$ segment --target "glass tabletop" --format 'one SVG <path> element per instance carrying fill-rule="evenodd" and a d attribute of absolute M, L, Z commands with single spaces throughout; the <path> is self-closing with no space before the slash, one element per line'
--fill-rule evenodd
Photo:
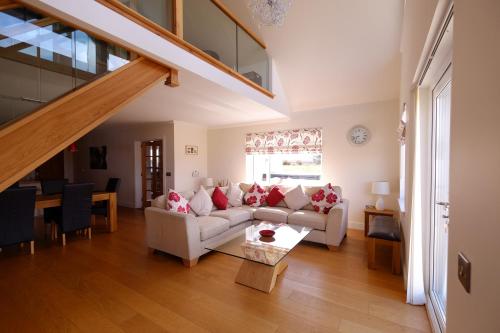
<path fill-rule="evenodd" d="M 206 246 L 205 248 L 210 250 L 272 266 L 277 264 L 303 239 L 311 232 L 311 228 L 301 226 L 284 224 L 276 224 L 265 222 L 258 223 L 260 224 L 250 226 L 234 235 L 234 237 L 225 243 L 219 246 Z M 266 229 L 275 231 L 274 237 L 262 237 L 258 232 Z"/>

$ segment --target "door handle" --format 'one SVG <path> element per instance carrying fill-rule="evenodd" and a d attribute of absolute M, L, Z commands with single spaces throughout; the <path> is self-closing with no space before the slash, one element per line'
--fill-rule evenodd
<path fill-rule="evenodd" d="M 437 202 L 436 204 L 438 205 L 445 206 L 445 208 L 448 208 L 450 205 L 450 203 L 446 202 Z"/>

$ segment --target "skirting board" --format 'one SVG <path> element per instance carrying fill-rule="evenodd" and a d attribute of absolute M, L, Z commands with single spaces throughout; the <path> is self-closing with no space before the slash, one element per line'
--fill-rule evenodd
<path fill-rule="evenodd" d="M 364 222 L 353 221 L 349 220 L 351 221 L 348 221 L 348 228 L 351 229 L 364 230 Z"/>

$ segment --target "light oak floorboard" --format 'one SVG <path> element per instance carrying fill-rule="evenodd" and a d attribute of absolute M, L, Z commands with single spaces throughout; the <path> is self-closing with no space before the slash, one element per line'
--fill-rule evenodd
<path fill-rule="evenodd" d="M 269 295 L 234 282 L 242 260 L 218 253 L 211 253 L 202 257 L 196 266 L 189 269 L 184 267 L 180 259 L 166 254 L 149 251 L 145 243 L 144 211 L 120 208 L 118 216 L 120 229 L 112 234 L 105 232 L 104 219 L 98 217 L 91 240 L 69 233 L 67 245 L 63 248 L 59 242 L 44 239 L 44 226 L 41 220 L 36 221 L 36 251 L 33 257 L 17 246 L 5 247 L 0 255 L 0 332 L 334 332 L 429 332 L 430 328 L 424 307 L 405 304 L 402 276 L 391 275 L 391 248 L 377 247 L 377 270 L 368 270 L 367 263 L 366 239 L 360 231 L 351 230 L 338 252 L 329 251 L 327 247 L 306 242 L 299 245 L 287 258 L 288 268 L 278 277 L 275 288 Z"/>

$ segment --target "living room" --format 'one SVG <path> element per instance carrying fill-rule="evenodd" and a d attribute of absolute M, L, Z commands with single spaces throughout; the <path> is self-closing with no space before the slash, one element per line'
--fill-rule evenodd
<path fill-rule="evenodd" d="M 435 0 L 344 1 L 230 0 L 83 0 L 77 3 L 54 0 L 0 0 L 0 70 L 6 79 L 0 85 L 1 205 L 0 280 L 0 331 L 12 332 L 78 330 L 82 331 L 267 332 L 499 332 L 498 282 L 500 265 L 491 256 L 498 248 L 498 153 L 496 98 L 500 44 L 492 37 L 499 32 L 500 6 L 495 1 Z"/>

